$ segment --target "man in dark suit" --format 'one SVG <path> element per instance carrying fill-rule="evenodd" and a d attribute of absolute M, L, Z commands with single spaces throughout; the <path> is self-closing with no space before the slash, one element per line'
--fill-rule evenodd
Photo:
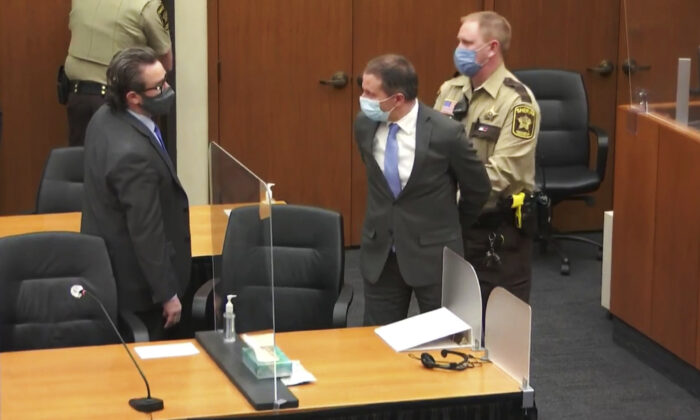
<path fill-rule="evenodd" d="M 366 212 L 362 232 L 360 265 L 364 281 L 365 306 L 364 323 L 368 325 L 380 325 L 406 318 L 412 292 L 416 297 L 422 313 L 441 307 L 442 250 L 446 246 L 463 255 L 459 211 L 464 218 L 474 220 L 488 197 L 491 186 L 486 171 L 466 137 L 462 126 L 417 101 L 417 76 L 411 63 L 399 55 L 385 55 L 373 59 L 366 66 L 362 79 L 361 110 L 355 121 L 355 136 L 366 170 L 368 186 Z M 457 189 L 461 194 L 459 208 L 457 202 Z"/>
<path fill-rule="evenodd" d="M 120 308 L 131 310 L 145 322 L 152 339 L 167 338 L 180 320 L 182 308 L 179 296 L 183 296 L 190 279 L 191 254 L 188 199 L 165 149 L 160 130 L 151 118 L 168 112 L 174 99 L 174 92 L 165 80 L 166 72 L 154 52 L 147 48 L 130 48 L 117 53 L 107 69 L 108 92 L 107 103 L 98 110 L 90 121 L 86 133 L 84 195 L 81 231 L 103 237 L 106 242 L 117 284 Z"/>

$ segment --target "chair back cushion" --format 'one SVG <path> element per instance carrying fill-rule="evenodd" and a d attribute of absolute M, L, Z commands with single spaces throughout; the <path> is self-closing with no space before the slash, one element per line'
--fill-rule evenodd
<path fill-rule="evenodd" d="M 531 89 L 539 105 L 541 113 L 541 121 L 536 153 L 537 165 L 544 168 L 550 167 L 580 165 L 589 166 L 588 108 L 586 92 L 581 75 L 576 72 L 553 69 L 527 69 L 514 71 L 515 76 Z"/>
<path fill-rule="evenodd" d="M 37 213 L 81 212 L 82 205 L 84 170 L 83 147 L 65 147 L 53 149 L 50 154 L 45 166 L 37 197 Z"/>
<path fill-rule="evenodd" d="M 79 284 L 100 298 L 112 319 L 116 321 L 117 311 L 116 287 L 105 245 L 101 238 L 71 232 L 49 232 L 22 235 L 0 238 L 0 351 L 8 351 L 103 344 L 117 342 L 117 338 L 104 314 L 96 302 L 88 296 L 76 300 L 70 293 L 71 285 Z"/>
<path fill-rule="evenodd" d="M 234 209 L 231 213 L 224 243 L 221 274 L 224 292 L 238 294 L 236 301 L 237 330 L 241 332 L 272 328 L 272 277 L 274 272 L 275 325 L 276 331 L 327 328 L 332 327 L 332 310 L 343 283 L 343 266 L 344 262 L 342 217 L 338 213 L 318 208 L 294 205 L 273 205 L 271 211 L 272 217 L 260 220 L 259 206 L 250 206 Z M 270 245 L 270 226 L 272 226 L 272 249 Z"/>

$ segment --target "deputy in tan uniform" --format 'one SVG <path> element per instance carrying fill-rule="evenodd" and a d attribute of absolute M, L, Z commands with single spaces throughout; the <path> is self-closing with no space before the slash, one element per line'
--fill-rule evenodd
<path fill-rule="evenodd" d="M 493 288 L 500 285 L 525 301 L 530 299 L 532 235 L 527 233 L 527 220 L 523 221 L 520 200 L 534 191 L 535 161 L 535 150 L 540 121 L 540 110 L 532 92 L 505 68 L 503 57 L 509 46 L 511 37 L 511 27 L 506 19 L 493 11 L 475 12 L 462 18 L 457 38 L 459 43 L 454 54 L 455 65 L 460 74 L 441 85 L 434 108 L 464 124 L 466 132 L 486 168 L 492 185 L 490 196 L 477 222 L 470 226 L 462 226 L 466 257 L 477 270 L 482 291 L 482 302 L 484 307 Z"/>
<path fill-rule="evenodd" d="M 117 52 L 130 47 L 149 46 L 155 51 L 167 72 L 171 70 L 173 61 L 167 11 L 160 0 L 73 0 L 70 14 L 69 27 L 71 31 L 71 40 L 65 64 L 65 72 L 70 82 L 70 91 L 67 104 L 69 131 L 69 145 L 74 146 L 83 145 L 86 127 L 93 113 L 103 104 L 106 91 L 106 70 L 112 58 Z"/>

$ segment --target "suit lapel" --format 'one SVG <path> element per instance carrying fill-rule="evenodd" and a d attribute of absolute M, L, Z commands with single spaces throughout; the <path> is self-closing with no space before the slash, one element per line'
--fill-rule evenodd
<path fill-rule="evenodd" d="M 362 127 L 362 133 L 359 137 L 360 142 L 359 146 L 362 152 L 366 157 L 366 164 L 369 165 L 369 170 L 373 171 L 377 174 L 376 177 L 385 194 L 393 200 L 394 198 L 393 193 L 390 188 L 383 171 L 375 159 L 373 149 L 373 144 L 377 129 L 381 123 L 366 119 L 366 123 Z"/>
<path fill-rule="evenodd" d="M 161 147 L 159 141 L 151 131 L 141 122 L 127 112 L 123 112 L 123 117 L 127 123 L 128 123 L 140 133 L 147 138 L 147 140 L 169 169 L 171 176 L 182 189 L 178 176 L 170 158 L 166 151 Z"/>
<path fill-rule="evenodd" d="M 364 121 L 360 127 L 361 131 L 358 136 L 359 147 L 364 154 L 371 156 L 373 156 L 373 140 L 375 136 L 377 130 L 380 124 L 369 119 L 364 117 Z"/>
<path fill-rule="evenodd" d="M 416 121 L 416 140 L 414 161 L 411 173 L 407 182 L 400 195 L 410 188 L 417 181 L 413 181 L 419 178 L 423 163 L 426 157 L 428 151 L 432 129 L 432 124 L 430 121 L 430 117 L 424 110 L 425 105 L 419 102 L 418 114 Z"/>

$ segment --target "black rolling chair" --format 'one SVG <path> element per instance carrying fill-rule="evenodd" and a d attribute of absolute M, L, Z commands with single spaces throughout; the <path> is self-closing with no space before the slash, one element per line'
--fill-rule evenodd
<path fill-rule="evenodd" d="M 608 134 L 601 129 L 589 124 L 587 96 L 581 75 L 576 72 L 551 69 L 528 69 L 513 72 L 517 77 L 532 90 L 539 104 L 541 112 L 541 122 L 536 154 L 536 180 L 537 188 L 544 193 L 549 203 L 545 226 L 541 230 L 540 235 L 542 252 L 546 251 L 548 245 L 552 245 L 561 258 L 561 274 L 570 274 L 570 261 L 556 241 L 561 240 L 571 240 L 588 243 L 597 247 L 599 258 L 602 254 L 602 245 L 587 238 L 571 235 L 553 234 L 551 226 L 551 212 L 555 205 L 566 200 L 583 200 L 589 205 L 593 205 L 593 198 L 590 194 L 598 189 L 605 175 L 608 146 Z M 591 169 L 589 132 L 594 134 L 597 140 L 597 153 Z"/>
<path fill-rule="evenodd" d="M 346 327 L 347 312 L 353 296 L 351 287 L 344 285 L 344 260 L 342 216 L 335 212 L 318 208 L 295 205 L 275 205 L 270 208 L 272 213 L 274 280 L 275 284 L 275 331 L 289 331 Z M 269 219 L 260 220 L 258 206 L 248 206 L 235 209 L 230 213 L 222 254 L 221 279 L 216 283 L 217 302 L 227 294 L 235 294 L 236 331 L 240 333 L 272 328 L 270 278 Z M 196 293 L 193 309 L 193 319 L 201 321 L 211 320 L 212 284 L 211 279 Z"/>
<path fill-rule="evenodd" d="M 82 209 L 84 153 L 83 147 L 65 147 L 52 149 L 45 165 L 37 196 L 36 213 L 47 213 L 78 212 Z"/>
<path fill-rule="evenodd" d="M 148 334 L 144 324 L 132 314 L 122 313 L 117 322 L 117 291 L 104 241 L 98 237 L 68 232 L 48 232 L 20 235 L 0 238 L 0 351 L 10 351 L 105 344 L 120 342 L 98 304 L 90 298 L 76 299 L 70 293 L 71 286 L 78 284 L 100 298 L 111 318 L 118 323 L 126 339 L 132 341 L 148 341 Z"/>

